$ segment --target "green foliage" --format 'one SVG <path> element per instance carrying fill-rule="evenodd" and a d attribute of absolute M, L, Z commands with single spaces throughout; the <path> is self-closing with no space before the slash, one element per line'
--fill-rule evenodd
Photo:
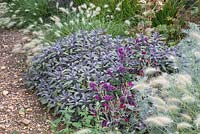
<path fill-rule="evenodd" d="M 75 0 L 75 3 L 80 4 L 78 5 L 85 3 L 93 3 L 97 6 L 101 7 L 104 13 L 100 14 L 104 17 L 106 16 L 103 16 L 108 14 L 106 13 L 109 13 L 113 15 L 115 20 L 121 21 L 124 20 L 129 19 L 133 17 L 140 12 L 141 8 L 140 9 L 139 1 L 137 0 L 99 0 Z M 107 9 L 106 7 L 105 9 L 105 5 L 108 5 Z"/>
<path fill-rule="evenodd" d="M 49 25 L 44 25 L 43 29 L 44 33 L 43 41 L 48 42 L 54 42 L 59 38 L 69 35 L 77 31 L 81 30 L 85 30 L 90 31 L 96 29 L 104 29 L 108 32 L 107 33 L 112 35 L 113 36 L 123 35 L 126 36 L 125 31 L 127 31 L 128 27 L 128 26 L 123 23 L 124 22 L 112 21 L 112 20 L 109 22 L 102 18 L 98 19 L 99 18 L 89 18 L 89 19 L 84 16 L 77 17 L 76 14 L 72 13 L 71 13 L 66 17 L 62 17 L 62 19 L 59 23 L 61 25 L 57 25 L 59 24 L 57 23 L 52 24 L 51 26 Z M 84 23 L 83 21 L 84 18 Z"/>
<path fill-rule="evenodd" d="M 181 32 L 181 26 L 177 25 L 168 25 L 164 24 L 162 25 L 158 25 L 156 28 L 157 32 L 158 30 L 160 34 L 163 34 L 161 35 L 165 38 L 168 45 L 169 46 L 173 46 L 177 45 L 180 40 L 182 39 L 183 35 Z"/>
<path fill-rule="evenodd" d="M 155 27 L 162 24 L 166 24 L 167 25 L 172 24 L 173 20 L 177 14 L 180 9 L 183 8 L 184 4 L 185 4 L 185 0 L 168 0 L 164 5 L 162 9 L 161 11 L 160 9 L 160 11 L 156 13 L 155 17 L 152 21 L 153 26 Z"/>
<path fill-rule="evenodd" d="M 57 10 L 56 8 L 53 0 L 37 0 L 39 1 L 33 0 L 15 0 L 9 3 L 8 4 L 9 12 L 8 10 L 7 16 L 11 16 L 15 15 L 15 17 L 12 17 L 13 21 L 15 21 L 18 26 L 27 26 L 31 24 L 33 24 L 37 25 L 38 23 L 42 23 L 40 19 L 44 20 L 53 14 L 55 14 Z"/>
<path fill-rule="evenodd" d="M 54 121 L 50 121 L 51 125 L 51 129 L 54 134 L 70 134 L 74 132 L 77 134 L 79 134 L 78 132 L 83 130 L 85 128 L 85 130 L 87 133 L 88 134 L 93 134 L 104 133 L 105 129 L 104 131 L 97 122 L 98 122 L 98 119 L 94 118 L 93 117 L 90 113 L 88 109 L 89 108 L 86 108 L 80 112 L 79 111 L 79 116 L 83 117 L 81 118 L 83 119 L 76 122 L 74 122 L 70 119 L 74 118 L 71 116 L 74 111 L 69 107 L 62 111 L 62 112 L 61 116 L 55 120 Z M 93 122 L 95 121 L 96 123 Z"/>

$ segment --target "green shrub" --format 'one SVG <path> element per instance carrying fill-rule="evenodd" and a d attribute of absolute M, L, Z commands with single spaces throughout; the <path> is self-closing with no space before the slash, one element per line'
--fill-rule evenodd
<path fill-rule="evenodd" d="M 160 11 L 156 13 L 155 17 L 152 21 L 154 27 L 158 26 L 159 25 L 165 24 L 167 25 L 172 24 L 173 20 L 173 18 L 174 20 L 179 10 L 184 7 L 185 1 L 186 0 L 168 0 L 164 5 Z"/>
<path fill-rule="evenodd" d="M 55 14 L 57 11 L 56 7 L 53 0 L 37 0 L 39 1 L 33 0 L 13 0 L 12 2 L 8 3 L 8 7 L 9 9 L 7 13 L 7 16 L 12 18 L 12 21 L 15 21 L 16 25 L 19 26 L 28 26 L 31 24 L 35 24 L 35 25 L 39 23 L 43 23 L 42 20 L 44 21 L 45 20 L 50 16 L 53 14 Z M 13 16 L 14 15 L 16 16 Z"/>
<path fill-rule="evenodd" d="M 104 10 L 104 13 L 100 14 L 104 17 L 106 16 L 103 16 L 108 14 L 108 13 L 114 16 L 114 19 L 117 20 L 123 21 L 127 19 L 129 19 L 133 17 L 140 12 L 140 8 L 139 1 L 137 0 L 106 0 L 100 0 L 102 1 L 96 0 L 75 0 L 75 3 L 79 4 L 88 3 L 93 3 L 97 6 L 101 7 L 102 10 Z M 109 7 L 106 7 L 107 6 Z"/>

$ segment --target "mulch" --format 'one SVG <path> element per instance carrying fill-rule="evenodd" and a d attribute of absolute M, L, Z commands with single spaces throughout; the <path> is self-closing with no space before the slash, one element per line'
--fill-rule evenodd
<path fill-rule="evenodd" d="M 14 44 L 20 43 L 22 38 L 23 38 L 23 34 L 19 32 L 15 31 L 10 31 L 0 30 L 0 134 L 51 134 L 49 120 L 51 120 L 51 116 L 46 112 L 44 107 L 40 104 L 37 97 L 34 93 L 27 90 L 23 82 L 23 74 L 26 67 L 25 63 L 26 57 L 22 54 L 13 54 L 12 51 Z"/>

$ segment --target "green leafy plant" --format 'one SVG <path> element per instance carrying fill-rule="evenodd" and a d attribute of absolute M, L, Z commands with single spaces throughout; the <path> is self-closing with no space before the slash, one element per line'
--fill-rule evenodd
<path fill-rule="evenodd" d="M 86 0 L 75 0 L 75 3 L 79 4 L 88 3 L 94 3 L 96 7 L 97 6 L 101 7 L 102 11 L 101 15 L 100 16 L 106 17 L 106 15 L 112 15 L 116 21 L 123 21 L 127 19 L 129 19 L 133 17 L 138 13 L 140 12 L 140 8 L 139 1 L 137 0 L 113 0 L 109 1 L 105 0 L 98 1 L 100 0 L 90 0 L 92 1 Z"/>
<path fill-rule="evenodd" d="M 162 8 L 162 10 L 161 10 L 155 14 L 155 18 L 152 21 L 153 26 L 155 27 L 162 24 L 166 24 L 167 25 L 172 24 L 173 20 L 176 16 L 179 10 L 184 7 L 185 1 L 183 0 L 168 0 L 164 5 Z"/>
<path fill-rule="evenodd" d="M 53 14 L 56 14 L 57 10 L 53 0 L 38 0 L 40 1 L 32 0 L 15 0 L 8 3 L 8 7 L 9 9 L 7 13 L 7 16 L 12 18 L 12 21 L 16 23 L 14 24 L 17 26 L 28 26 L 31 24 L 35 24 L 35 25 L 43 23 L 44 20 Z"/>

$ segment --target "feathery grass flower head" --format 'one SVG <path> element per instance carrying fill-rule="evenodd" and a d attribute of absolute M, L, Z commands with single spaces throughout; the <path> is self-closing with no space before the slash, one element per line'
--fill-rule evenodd
<path fill-rule="evenodd" d="M 199 113 L 194 121 L 195 124 L 198 129 L 200 125 L 200 115 Z"/>
<path fill-rule="evenodd" d="M 164 113 L 167 113 L 168 112 L 168 108 L 167 110 L 166 105 L 160 105 L 156 104 L 155 107 L 156 107 L 156 111 Z"/>
<path fill-rule="evenodd" d="M 159 105 L 166 105 L 166 102 L 161 98 L 157 96 L 150 96 L 150 98 L 154 104 Z"/>
<path fill-rule="evenodd" d="M 166 102 L 169 104 L 177 104 L 181 103 L 181 100 L 177 98 L 170 97 L 166 99 Z"/>
<path fill-rule="evenodd" d="M 149 67 L 147 68 L 146 68 L 144 72 L 145 72 L 145 75 L 149 75 L 154 74 L 157 70 L 155 68 Z"/>
<path fill-rule="evenodd" d="M 144 121 L 148 124 L 154 126 L 158 126 L 162 127 L 169 126 L 172 122 L 173 124 L 173 120 L 170 118 L 166 116 L 151 116 L 153 117 L 149 117 Z"/>
<path fill-rule="evenodd" d="M 177 129 L 179 130 L 184 129 L 188 129 L 192 127 L 192 125 L 186 122 L 182 122 L 177 124 Z"/>
<path fill-rule="evenodd" d="M 190 32 L 189 36 L 190 34 L 190 38 L 191 36 L 193 39 L 200 40 L 200 34 L 196 32 Z"/>
<path fill-rule="evenodd" d="M 151 88 L 150 87 L 148 84 L 143 82 L 144 83 L 139 83 L 134 86 L 134 89 L 143 90 Z"/>
<path fill-rule="evenodd" d="M 176 105 L 167 105 L 166 109 L 168 109 L 168 111 L 173 112 L 180 110 L 180 108 Z"/>
<path fill-rule="evenodd" d="M 200 50 L 195 52 L 194 51 L 194 55 L 196 59 L 200 59 Z"/>
<path fill-rule="evenodd" d="M 192 79 L 190 75 L 186 74 L 179 74 L 175 76 L 176 80 L 175 81 L 175 85 L 177 89 L 182 90 L 186 89 L 187 87 L 192 85 Z"/>
<path fill-rule="evenodd" d="M 194 96 L 190 95 L 186 95 L 188 94 L 184 95 L 183 96 L 181 99 L 183 102 L 188 103 L 194 103 L 196 101 Z"/>
<path fill-rule="evenodd" d="M 132 25 L 130 24 L 132 23 L 128 20 L 125 20 L 124 23 L 128 26 Z"/>
<path fill-rule="evenodd" d="M 180 114 L 183 119 L 187 121 L 191 121 L 192 120 L 191 116 L 190 116 L 187 114 Z"/>
<path fill-rule="evenodd" d="M 104 8 L 108 8 L 110 6 L 106 4 L 105 3 Z"/>
<path fill-rule="evenodd" d="M 150 81 L 150 86 L 154 88 L 158 88 L 167 89 L 170 87 L 170 83 L 164 76 L 160 76 L 156 78 L 155 78 Z"/>

